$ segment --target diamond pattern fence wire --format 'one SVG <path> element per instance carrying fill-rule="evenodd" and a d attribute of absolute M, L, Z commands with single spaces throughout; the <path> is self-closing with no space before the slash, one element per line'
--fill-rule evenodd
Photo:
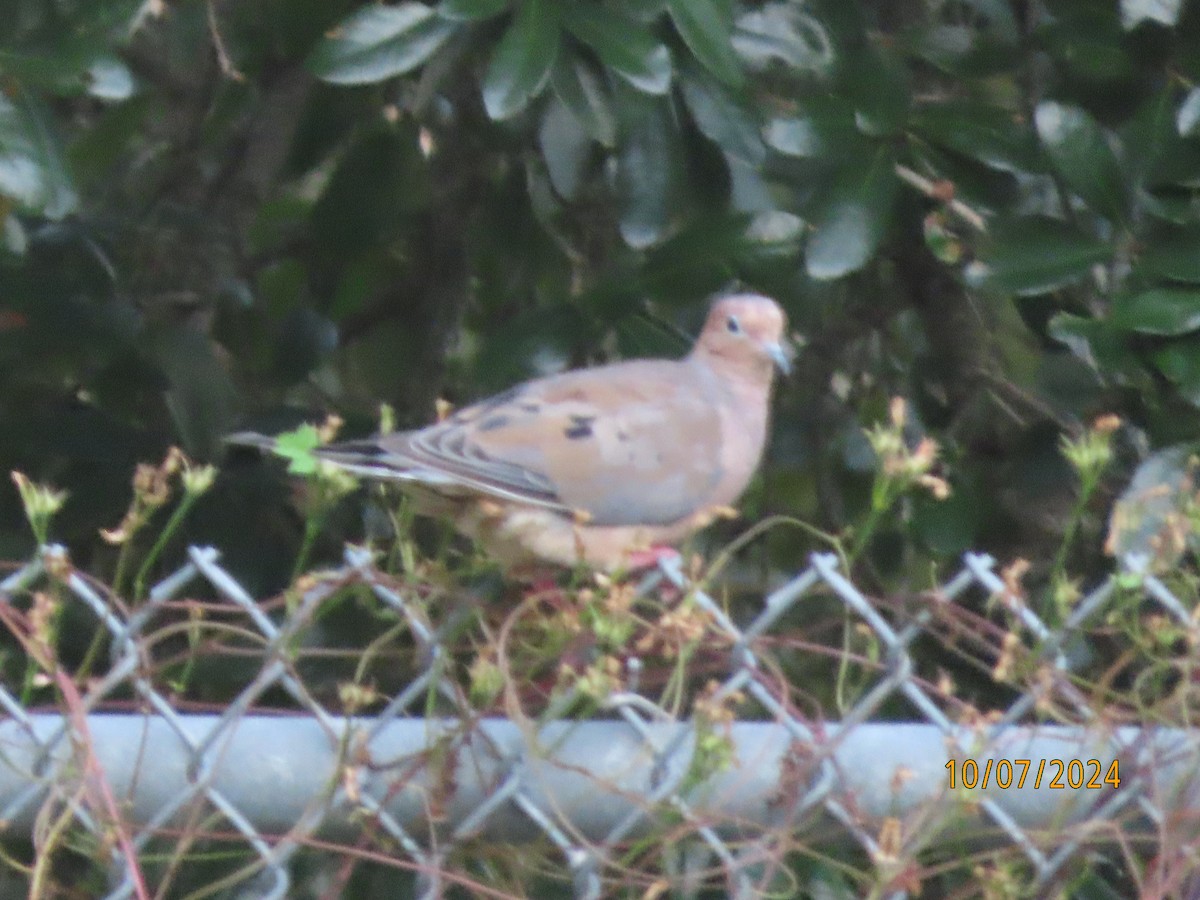
<path fill-rule="evenodd" d="M 935 884 L 946 895 L 971 896 L 1010 881 L 1041 897 L 1068 890 L 1099 867 L 1128 888 L 1161 896 L 1190 895 L 1200 827 L 1197 733 L 1187 727 L 1198 625 L 1183 592 L 1127 560 L 1124 571 L 1069 605 L 1053 626 L 1035 612 L 1013 577 L 984 555 L 968 555 L 950 581 L 899 602 L 866 595 L 847 578 L 834 555 L 814 554 L 806 569 L 756 602 L 735 604 L 691 581 L 677 558 L 629 589 L 601 581 L 576 595 L 526 598 L 524 620 L 498 613 L 491 624 L 473 624 L 472 599 L 437 597 L 376 568 L 369 552 L 349 548 L 342 567 L 302 577 L 283 598 L 253 598 L 209 548 L 190 548 L 187 562 L 132 608 L 72 567 L 62 548 L 53 546 L 0 582 L 0 617 L 7 633 L 0 729 L 0 823 L 11 842 L 31 848 L 0 890 L 19 884 L 32 896 L 74 877 L 77 897 L 487 896 L 918 896 Z M 1004 686 L 1005 705 L 973 706 L 953 675 L 921 665 L 923 641 L 970 658 L 979 683 Z M 1170 666 L 1097 664 L 1124 616 L 1156 637 Z M 558 670 L 516 672 L 521 628 L 528 645 L 546 637 L 536 623 L 574 611 L 574 640 L 554 649 Z M 810 657 L 826 661 L 840 701 L 833 711 L 815 706 L 794 679 Z M 339 646 L 336 617 L 376 616 L 380 638 L 367 647 Z M 1159 678 L 1163 702 L 1137 710 L 1115 681 Z M 834 610 L 839 638 L 823 644 L 803 638 L 816 609 Z M 633 613 L 653 597 L 657 605 L 644 621 Z M 1109 684 L 1082 672 L 1117 672 Z"/>

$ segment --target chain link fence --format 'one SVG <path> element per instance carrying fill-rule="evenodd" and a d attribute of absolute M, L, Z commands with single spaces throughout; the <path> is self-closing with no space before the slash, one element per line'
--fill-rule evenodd
<path fill-rule="evenodd" d="M 1138 559 L 1087 594 L 1036 612 L 1014 572 L 972 553 L 943 585 L 901 598 L 870 597 L 848 579 L 835 555 L 815 554 L 803 571 L 764 596 L 739 599 L 693 580 L 680 559 L 667 560 L 636 585 L 597 580 L 567 591 L 531 593 L 503 608 L 470 592 L 454 596 L 379 570 L 369 552 L 351 547 L 340 567 L 305 574 L 282 598 L 252 597 L 211 548 L 189 548 L 188 562 L 130 607 L 71 566 L 62 548 L 53 546 L 0 582 L 6 681 L 0 692 L 0 821 L 11 845 L 9 883 L 41 897 L 69 881 L 79 894 L 111 897 L 562 896 L 1011 896 L 1084 890 L 1094 874 L 1147 896 L 1193 896 L 1200 820 L 1198 733 L 1188 728 L 1197 627 L 1185 586 L 1150 575 Z M 346 639 L 343 622 L 366 620 L 373 636 L 365 645 Z"/>

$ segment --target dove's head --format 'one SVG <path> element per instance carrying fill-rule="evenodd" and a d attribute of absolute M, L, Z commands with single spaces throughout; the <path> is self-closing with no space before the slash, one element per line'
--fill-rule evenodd
<path fill-rule="evenodd" d="M 718 299 L 711 307 L 702 332 L 698 339 L 694 353 L 721 364 L 734 366 L 743 371 L 760 373 L 769 380 L 775 367 L 786 373 L 790 372 L 794 352 L 786 337 L 786 317 L 778 304 L 768 297 L 751 294 L 739 294 Z"/>

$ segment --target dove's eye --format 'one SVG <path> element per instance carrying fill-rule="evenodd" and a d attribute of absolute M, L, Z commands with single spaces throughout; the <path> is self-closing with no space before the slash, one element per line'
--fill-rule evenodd
<path fill-rule="evenodd" d="M 740 334 L 742 329 L 739 321 L 736 316 L 730 315 L 726 321 L 726 326 L 728 331 L 733 334 Z"/>

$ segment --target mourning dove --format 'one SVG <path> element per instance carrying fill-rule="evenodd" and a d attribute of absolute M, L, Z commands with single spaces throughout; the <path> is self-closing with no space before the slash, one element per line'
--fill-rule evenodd
<path fill-rule="evenodd" d="M 415 499 L 419 513 L 447 518 L 509 570 L 525 571 L 546 564 L 613 570 L 628 568 L 639 555 L 676 545 L 737 501 L 759 466 L 768 429 L 770 395 L 776 367 L 790 371 L 790 350 L 785 339 L 786 319 L 780 307 L 770 298 L 745 293 L 715 301 L 692 351 L 681 360 L 633 360 L 534 379 L 467 407 L 428 427 L 318 448 L 315 455 L 353 474 L 400 484 Z M 232 442 L 261 444 L 263 439 L 239 434 Z"/>

